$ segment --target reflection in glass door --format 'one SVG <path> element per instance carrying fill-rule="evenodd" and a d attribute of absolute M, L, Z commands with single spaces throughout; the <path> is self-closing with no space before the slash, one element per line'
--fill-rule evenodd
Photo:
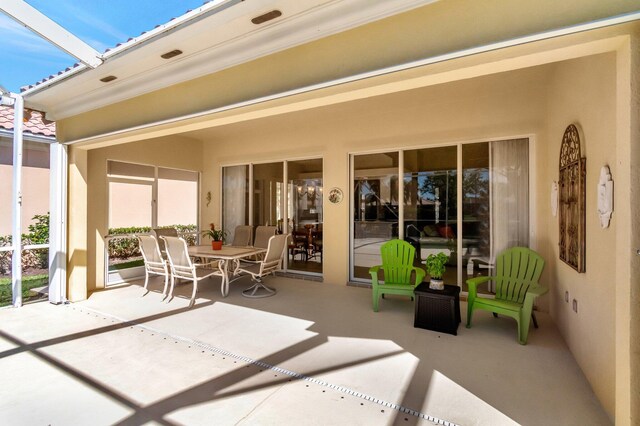
<path fill-rule="evenodd" d="M 421 265 L 430 254 L 445 253 L 449 258 L 444 278 L 445 283 L 459 285 L 466 291 L 466 280 L 472 276 L 491 275 L 495 256 L 508 247 L 519 246 L 528 247 L 530 242 L 529 163 L 529 139 L 519 139 L 472 143 L 376 154 L 352 155 L 353 194 L 353 229 L 351 247 L 351 280 L 369 281 L 368 267 L 381 263 L 379 252 L 383 242 L 395 238 L 403 238 L 416 248 L 415 265 Z M 398 181 L 398 172 L 402 168 L 402 181 Z M 398 193 L 403 193 L 400 206 Z M 481 290 L 490 293 L 490 287 Z"/>
<path fill-rule="evenodd" d="M 457 146 L 430 148 L 404 151 L 404 219 L 405 239 L 413 244 L 416 249 L 417 262 L 424 262 L 429 255 L 443 252 L 449 257 L 444 278 L 445 283 L 452 284 L 457 282 L 457 155 Z"/>
<path fill-rule="evenodd" d="M 284 187 L 283 180 L 283 162 L 270 163 L 253 165 L 253 226 L 276 226 L 283 221 L 283 193 Z"/>
<path fill-rule="evenodd" d="M 466 279 L 479 275 L 487 275 L 491 267 L 491 242 L 490 173 L 489 142 L 470 144 L 462 146 L 463 188 L 463 229 L 464 237 L 463 241 L 464 267 L 462 271 L 463 283 L 462 290 L 467 291 Z M 487 292 L 488 288 L 481 285 L 479 291 Z"/>
<path fill-rule="evenodd" d="M 236 226 L 249 225 L 249 166 L 245 165 L 223 167 L 222 206 L 222 227 L 226 232 L 226 241 L 230 243 L 234 240 Z"/>
<path fill-rule="evenodd" d="M 399 214 L 398 209 L 398 160 L 399 156 L 397 152 L 357 155 L 353 156 L 353 221 L 351 254 L 352 258 L 352 279 L 371 279 L 368 271 L 370 267 L 381 263 L 380 246 L 385 242 L 398 237 Z"/>
<path fill-rule="evenodd" d="M 291 233 L 291 241 L 288 248 L 287 268 L 297 272 L 322 273 L 323 233 L 323 200 L 322 159 L 314 159 L 310 160 L 290 161 L 287 164 L 288 184 L 288 212 L 289 224 L 288 228 Z"/>

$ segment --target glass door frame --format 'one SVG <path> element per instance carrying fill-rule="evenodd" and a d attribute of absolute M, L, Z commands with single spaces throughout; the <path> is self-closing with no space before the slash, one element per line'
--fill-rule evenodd
<path fill-rule="evenodd" d="M 463 200 L 461 196 L 463 188 L 463 173 L 462 146 L 467 144 L 496 142 L 515 139 L 528 139 L 529 161 L 529 244 L 532 249 L 536 250 L 536 217 L 535 213 L 536 207 L 536 181 L 535 154 L 536 138 L 534 134 L 497 137 L 427 145 L 408 146 L 394 149 L 381 149 L 350 152 L 349 157 L 349 263 L 349 282 L 368 284 L 372 280 L 355 277 L 354 270 L 354 237 L 355 233 L 353 212 L 355 208 L 353 190 L 355 178 L 354 160 L 356 156 L 361 155 L 398 152 L 398 194 L 404 194 L 404 152 L 412 150 L 457 146 L 456 172 L 459 177 L 456 181 L 457 201 L 456 235 L 462 235 L 463 221 Z M 462 287 L 462 276 L 463 270 L 462 260 L 463 238 L 457 238 L 456 246 L 457 258 L 457 277 L 458 285 Z M 404 215 L 404 202 L 398 202 L 398 239 L 404 240 L 405 236 Z"/>

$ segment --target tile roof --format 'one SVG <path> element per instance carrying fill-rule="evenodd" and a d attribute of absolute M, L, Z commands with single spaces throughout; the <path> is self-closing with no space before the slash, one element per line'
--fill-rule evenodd
<path fill-rule="evenodd" d="M 43 119 L 44 113 L 33 110 L 29 122 L 24 123 L 23 132 L 27 134 L 47 136 L 55 137 L 56 128 L 54 123 L 44 124 Z M 11 131 L 14 129 L 14 112 L 13 107 L 5 106 L 0 106 L 0 129 L 3 129 Z"/>

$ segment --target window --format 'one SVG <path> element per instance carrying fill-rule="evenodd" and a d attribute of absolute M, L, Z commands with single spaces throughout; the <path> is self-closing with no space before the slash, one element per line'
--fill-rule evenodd
<path fill-rule="evenodd" d="M 107 239 L 107 284 L 114 284 L 143 274 L 143 262 L 136 240 L 130 235 L 140 233 L 149 233 L 155 227 L 175 227 L 182 236 L 191 244 L 195 243 L 198 219 L 198 210 L 199 172 L 181 170 L 115 161 L 109 161 L 107 169 L 108 181 L 109 235 Z"/>

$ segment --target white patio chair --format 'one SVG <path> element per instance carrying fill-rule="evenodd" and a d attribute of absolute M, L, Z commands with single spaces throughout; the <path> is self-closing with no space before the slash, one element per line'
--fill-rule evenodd
<path fill-rule="evenodd" d="M 234 237 L 233 241 L 231 245 L 239 247 L 251 246 L 253 230 L 252 226 L 246 225 L 237 225 L 234 232 Z"/>
<path fill-rule="evenodd" d="M 198 282 L 215 275 L 223 278 L 224 274 L 218 261 L 207 264 L 197 264 L 192 261 L 188 253 L 187 243 L 183 238 L 175 237 L 161 237 L 165 242 L 170 265 L 171 285 L 169 293 L 169 301 L 172 300 L 176 279 L 182 279 L 191 280 L 193 284 L 193 289 L 189 307 L 192 307 L 195 301 Z"/>
<path fill-rule="evenodd" d="M 163 300 L 166 298 L 167 288 L 169 276 L 167 261 L 162 257 L 157 239 L 153 236 L 149 235 L 138 235 L 139 247 L 144 260 L 145 272 L 145 280 L 144 289 L 148 291 L 143 295 L 149 294 L 148 286 L 149 278 L 150 275 L 159 275 L 164 277 Z"/>
<path fill-rule="evenodd" d="M 244 262 L 239 264 L 233 273 L 239 275 L 246 274 L 250 275 L 255 283 L 250 287 L 242 291 L 243 296 L 253 298 L 269 297 L 275 294 L 276 290 L 263 285 L 262 278 L 281 269 L 284 255 L 287 244 L 288 235 L 284 234 L 270 236 L 267 247 L 267 251 L 263 260 L 256 262 Z M 258 293 L 259 290 L 264 290 L 263 294 Z"/>
<path fill-rule="evenodd" d="M 268 247 L 269 241 L 272 236 L 276 235 L 278 229 L 274 226 L 259 226 L 256 228 L 255 239 L 253 247 L 258 248 L 267 249 Z M 241 260 L 241 262 L 253 263 L 260 262 L 264 257 L 265 253 L 260 253 L 248 259 Z"/>
<path fill-rule="evenodd" d="M 277 229 L 275 226 L 258 226 L 256 229 L 255 240 L 253 246 L 257 248 L 268 248 L 269 241 L 272 236 L 276 235 Z"/>

